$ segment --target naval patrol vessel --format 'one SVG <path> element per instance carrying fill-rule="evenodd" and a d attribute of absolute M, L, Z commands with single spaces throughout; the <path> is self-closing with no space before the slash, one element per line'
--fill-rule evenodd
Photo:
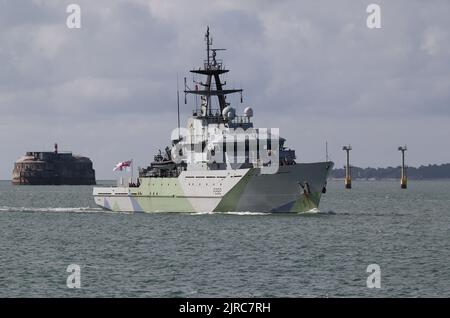
<path fill-rule="evenodd" d="M 185 105 L 187 101 L 186 95 L 193 96 L 194 104 L 192 116 L 188 119 L 186 128 L 176 128 L 172 133 L 170 146 L 166 147 L 165 151 L 154 156 L 154 161 L 146 168 L 139 168 L 139 177 L 126 183 L 122 182 L 113 187 L 94 187 L 93 194 L 96 204 L 108 210 L 130 212 L 304 212 L 317 209 L 322 194 L 326 192 L 327 178 L 333 167 L 332 161 L 308 163 L 296 162 L 295 151 L 285 146 L 286 139 L 280 137 L 278 129 L 272 128 L 254 128 L 252 119 L 254 114 L 252 107 L 246 107 L 241 115 L 236 114 L 236 110 L 227 100 L 228 94 L 240 94 L 242 103 L 242 89 L 231 88 L 225 89 L 226 81 L 222 82 L 221 75 L 230 71 L 224 68 L 223 61 L 217 58 L 217 52 L 224 49 L 213 48 L 208 28 L 205 36 L 206 48 L 206 59 L 200 68 L 190 71 L 197 76 L 204 76 L 205 81 L 193 80 L 193 88 L 189 87 L 184 79 Z"/>

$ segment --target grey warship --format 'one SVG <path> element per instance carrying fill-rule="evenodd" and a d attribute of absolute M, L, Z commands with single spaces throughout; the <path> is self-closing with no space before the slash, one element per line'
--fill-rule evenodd
<path fill-rule="evenodd" d="M 57 143 L 55 143 L 53 152 L 49 151 L 45 152 L 27 152 L 25 155 L 15 162 L 12 177 L 12 184 L 17 185 L 96 185 L 95 172 L 92 161 L 86 157 L 73 155 L 71 152 L 59 152 Z"/>
<path fill-rule="evenodd" d="M 227 81 L 221 81 L 221 76 L 230 71 L 224 67 L 223 61 L 217 58 L 217 51 L 225 50 L 211 47 L 212 41 L 208 27 L 205 35 L 206 49 L 206 58 L 201 66 L 190 71 L 204 80 L 193 80 L 193 88 L 189 87 L 185 78 L 185 104 L 187 104 L 187 96 L 192 96 L 192 115 L 187 120 L 186 126 L 181 128 L 178 119 L 178 128 L 173 130 L 165 153 L 158 153 L 147 168 L 139 169 L 138 180 L 125 183 L 121 179 L 115 187 L 93 187 L 93 194 L 96 204 L 108 210 L 127 212 L 198 212 L 202 213 L 225 212 L 302 213 L 301 212 L 317 211 L 322 194 L 326 192 L 327 178 L 334 164 L 330 161 L 320 162 L 297 162 L 295 150 L 286 147 L 286 139 L 280 136 L 277 128 L 256 128 L 253 123 L 254 113 L 252 107 L 245 107 L 242 114 L 226 99 L 229 94 L 241 94 L 241 102 L 243 89 L 225 86 Z M 179 98 L 177 93 L 177 107 L 179 110 Z"/>

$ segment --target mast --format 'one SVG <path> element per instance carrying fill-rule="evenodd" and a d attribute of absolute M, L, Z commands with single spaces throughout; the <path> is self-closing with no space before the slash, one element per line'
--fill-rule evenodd
<path fill-rule="evenodd" d="M 210 50 L 210 45 L 212 45 L 212 38 L 210 41 L 209 34 L 209 25 L 207 28 L 207 31 L 205 35 L 205 39 L 207 47 L 207 65 L 211 64 L 210 63 L 210 52 L 209 54 Z"/>
<path fill-rule="evenodd" d="M 243 89 L 224 89 L 226 82 L 222 82 L 219 76 L 226 73 L 230 70 L 224 69 L 222 60 L 216 59 L 217 51 L 223 51 L 226 49 L 212 48 L 212 38 L 210 38 L 209 28 L 208 26 L 205 36 L 207 58 L 204 62 L 203 68 L 196 69 L 189 72 L 206 76 L 206 80 L 204 84 L 202 81 L 196 83 L 196 89 L 194 90 L 189 89 L 185 82 L 185 99 L 187 94 L 191 94 L 203 96 L 203 100 L 206 100 L 206 111 L 204 116 L 211 116 L 211 96 L 217 96 L 221 114 L 223 109 L 229 105 L 226 101 L 226 95 L 234 93 L 241 93 L 242 96 Z M 204 89 L 198 89 L 198 85 L 202 86 Z M 215 85 L 213 87 L 213 80 Z"/>
<path fill-rule="evenodd" d="M 182 139 L 181 138 L 180 133 L 180 109 L 179 94 L 178 77 L 178 73 L 177 76 L 177 116 L 178 132 L 178 140 Z"/>

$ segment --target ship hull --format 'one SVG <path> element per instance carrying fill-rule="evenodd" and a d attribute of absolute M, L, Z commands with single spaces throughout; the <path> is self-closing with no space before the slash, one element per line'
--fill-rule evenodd
<path fill-rule="evenodd" d="M 323 189 L 326 185 L 326 180 L 333 166 L 333 162 L 319 162 L 317 163 L 305 163 L 286 166 L 281 166 L 276 174 L 261 174 L 258 168 L 227 170 L 193 171 L 183 171 L 178 178 L 141 178 L 141 183 L 139 187 L 95 187 L 93 193 L 96 204 L 108 210 L 126 212 L 265 212 L 269 213 L 278 212 L 305 212 L 318 208 Z"/>

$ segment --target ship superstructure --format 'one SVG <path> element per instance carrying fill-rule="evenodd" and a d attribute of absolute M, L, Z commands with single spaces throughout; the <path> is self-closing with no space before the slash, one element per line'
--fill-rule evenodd
<path fill-rule="evenodd" d="M 230 71 L 225 69 L 222 60 L 217 59 L 217 52 L 224 50 L 213 48 L 208 28 L 205 36 L 206 46 L 206 58 L 201 68 L 191 70 L 192 74 L 203 76 L 204 81 L 193 80 L 193 88 L 188 87 L 185 78 L 185 104 L 187 95 L 194 95 L 194 104 L 192 116 L 188 118 L 186 127 L 174 129 L 171 138 L 171 145 L 154 157 L 154 161 L 146 168 L 139 170 L 138 181 L 111 187 L 94 188 L 93 192 L 96 203 L 104 208 L 116 211 L 169 212 L 221 212 L 238 211 L 261 212 L 304 212 L 318 207 L 321 195 L 325 190 L 327 177 L 333 166 L 333 162 L 297 163 L 295 151 L 284 146 L 286 140 L 280 136 L 277 128 L 255 128 L 252 120 L 254 113 L 252 108 L 246 106 L 242 115 L 238 115 L 226 98 L 231 94 L 240 94 L 242 103 L 243 90 L 236 88 L 226 88 L 227 83 L 222 81 L 220 76 Z"/>

